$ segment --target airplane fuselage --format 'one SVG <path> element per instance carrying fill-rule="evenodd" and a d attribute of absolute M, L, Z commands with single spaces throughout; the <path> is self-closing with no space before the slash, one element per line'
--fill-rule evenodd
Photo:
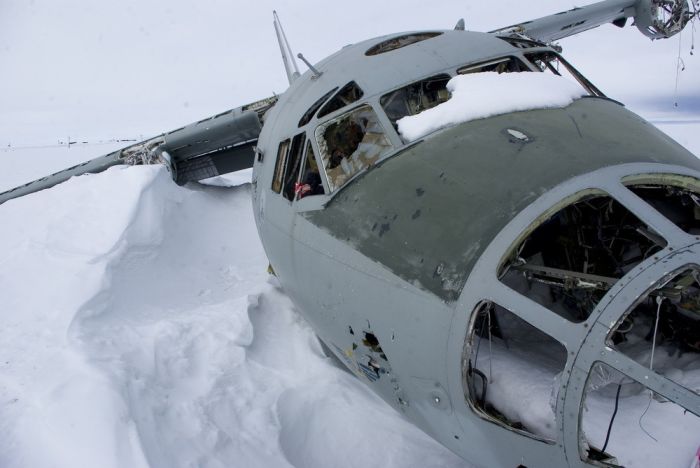
<path fill-rule="evenodd" d="M 258 144 L 253 180 L 253 201 L 256 223 L 270 263 L 284 289 L 324 343 L 356 375 L 416 425 L 461 456 L 482 466 L 586 466 L 594 456 L 582 448 L 581 414 L 586 385 L 593 368 L 599 361 L 700 415 L 700 396 L 666 379 L 609 347 L 610 332 L 651 284 L 700 259 L 696 235 L 680 229 L 628 188 L 636 183 L 673 185 L 693 190 L 700 188 L 700 163 L 695 156 L 581 78 L 590 93 L 563 108 L 511 112 L 455 125 L 408 143 L 396 130 L 394 99 L 404 99 L 405 115 L 412 115 L 411 105 L 435 106 L 445 82 L 459 73 L 499 72 L 540 72 L 536 58 L 556 56 L 556 51 L 540 44 L 502 39 L 490 34 L 461 31 L 434 31 L 381 37 L 346 47 L 318 64 L 294 82 L 267 116 Z M 635 229 L 663 239 L 655 244 L 642 238 L 623 255 L 637 249 L 654 252 L 620 268 L 617 280 L 602 279 L 594 306 L 582 300 L 570 317 L 565 301 L 534 300 L 532 287 L 509 277 L 516 269 L 531 268 L 523 274 L 532 283 L 532 269 L 550 283 L 562 275 L 564 281 L 594 284 L 595 267 L 567 275 L 547 263 L 546 245 L 530 258 L 545 258 L 544 266 L 514 261 L 525 248 L 524 240 L 543 225 L 568 206 L 604 203 L 635 218 Z M 525 417 L 517 421 L 490 399 L 471 357 L 486 334 L 481 323 L 486 303 L 499 319 L 504 342 L 510 328 L 535 328 L 556 356 L 556 382 L 552 384 L 551 430 L 529 426 Z M 569 286 L 570 296 L 588 294 L 587 286 Z M 556 284 L 547 294 L 559 294 Z"/>

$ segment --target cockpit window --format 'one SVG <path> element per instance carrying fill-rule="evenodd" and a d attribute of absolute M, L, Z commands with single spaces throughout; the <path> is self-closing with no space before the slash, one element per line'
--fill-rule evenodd
<path fill-rule="evenodd" d="M 451 77 L 445 74 L 434 76 L 393 91 L 382 96 L 380 100 L 380 104 L 386 113 L 393 126 L 397 128 L 396 121 L 406 116 L 417 114 L 425 110 L 436 106 L 448 100 L 450 96 L 446 86 Z"/>
<path fill-rule="evenodd" d="M 361 88 L 353 81 L 351 81 L 342 88 L 319 112 L 318 117 L 320 118 L 359 100 L 364 94 Z"/>
<path fill-rule="evenodd" d="M 535 65 L 540 70 L 544 72 L 546 71 L 556 75 L 566 77 L 573 81 L 577 82 L 587 90 L 590 95 L 605 97 L 603 93 L 567 62 L 557 54 L 553 52 L 548 51 L 538 53 L 526 54 L 525 57 Z"/>
<path fill-rule="evenodd" d="M 697 435 L 700 431 L 700 418 L 693 413 L 692 408 L 686 408 L 650 388 L 650 379 L 636 380 L 608 364 L 598 361 L 592 366 L 586 384 L 580 410 L 579 447 L 581 458 L 587 466 L 622 467 L 687 466 L 690 459 L 692 467 L 699 457 Z M 697 382 L 697 367 L 691 357 L 687 355 L 684 370 L 675 370 L 675 375 L 683 375 Z M 673 356 L 659 351 L 656 361 L 660 363 Z"/>
<path fill-rule="evenodd" d="M 341 186 L 357 173 L 377 162 L 383 154 L 390 149 L 391 145 L 375 113 L 369 105 L 363 105 L 339 117 L 319 126 L 316 130 L 315 134 L 321 154 L 321 158 L 331 191 L 335 190 Z"/>
<path fill-rule="evenodd" d="M 527 72 L 532 71 L 521 61 L 514 57 L 503 57 L 485 62 L 464 66 L 457 70 L 457 74 L 465 74 L 487 72 L 507 73 L 514 72 Z"/>
<path fill-rule="evenodd" d="M 377 55 L 401 48 L 409 45 L 435 37 L 441 35 L 441 32 L 425 32 L 427 33 L 410 34 L 401 36 L 386 40 L 377 44 L 366 51 L 365 55 L 370 56 Z"/>
<path fill-rule="evenodd" d="M 293 138 L 287 159 L 284 175 L 283 196 L 289 200 L 293 200 L 295 195 L 295 184 L 297 180 L 300 169 L 305 140 L 305 133 L 300 133 Z"/>
<path fill-rule="evenodd" d="M 330 91 L 317 100 L 305 113 L 299 121 L 298 126 L 301 127 L 305 125 L 310 122 L 316 112 L 328 99 L 338 88 L 336 87 Z"/>
<path fill-rule="evenodd" d="M 634 306 L 627 312 L 610 333 L 607 344 L 633 360 L 695 393 L 700 394 L 698 383 L 700 379 L 700 269 L 694 267 L 681 269 L 671 279 L 667 277 L 635 302 Z M 656 354 L 657 360 L 653 361 Z"/>
<path fill-rule="evenodd" d="M 552 212 L 538 218 L 537 225 L 533 224 L 522 238 L 510 251 L 505 262 L 499 270 L 499 278 L 506 285 L 537 302 L 565 319 L 578 323 L 587 320 L 603 297 L 622 277 L 639 264 L 667 246 L 666 241 L 615 199 L 600 191 L 587 191 L 578 195 L 579 199 L 572 203 L 570 199 L 565 200 Z"/>
<path fill-rule="evenodd" d="M 493 423 L 504 426 L 521 434 L 552 443 L 557 438 L 556 405 L 560 389 L 559 382 L 567 361 L 567 350 L 561 343 L 519 317 L 516 311 L 511 311 L 494 302 L 485 301 L 477 305 L 473 313 L 463 357 L 463 384 L 468 403 L 479 416 Z"/>
<path fill-rule="evenodd" d="M 283 185 L 284 168 L 285 166 L 287 155 L 287 151 L 289 147 L 290 142 L 289 138 L 280 143 L 277 156 L 273 178 L 272 185 L 272 190 L 277 193 L 280 193 Z"/>
<path fill-rule="evenodd" d="M 295 186 L 295 190 L 297 199 L 301 199 L 308 196 L 325 194 L 325 191 L 322 182 L 319 169 L 312 146 L 311 141 L 307 143 L 306 159 L 305 163 L 302 167 L 300 174 L 299 180 Z"/>

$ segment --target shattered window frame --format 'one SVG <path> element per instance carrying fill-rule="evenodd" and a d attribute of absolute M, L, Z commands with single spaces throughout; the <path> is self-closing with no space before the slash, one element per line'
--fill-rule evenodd
<path fill-rule="evenodd" d="M 317 118 L 321 118 L 346 107 L 356 102 L 362 98 L 364 94 L 364 92 L 355 81 L 351 81 L 343 86 L 321 109 L 318 113 Z"/>
<path fill-rule="evenodd" d="M 301 132 L 293 137 L 287 153 L 287 161 L 285 165 L 284 174 L 282 185 L 282 194 L 286 200 L 293 201 L 295 197 L 295 184 L 297 180 L 305 147 L 306 132 Z"/>
<path fill-rule="evenodd" d="M 509 247 L 499 263 L 497 277 L 500 282 L 517 293 L 530 298 L 556 315 L 574 323 L 582 323 L 589 320 L 600 301 L 614 285 L 634 267 L 668 246 L 668 242 L 664 236 L 655 232 L 629 209 L 612 195 L 600 189 L 586 189 L 564 199 L 537 217 Z M 609 247 L 604 236 L 615 233 Z M 635 253 L 634 248 L 640 249 L 638 255 L 629 257 L 624 256 Z M 590 224 L 595 217 L 599 226 Z M 572 244 L 566 239 L 577 239 Z M 614 266 L 615 274 L 609 272 Z M 609 224 L 612 220 L 619 224 Z"/>
<path fill-rule="evenodd" d="M 440 73 L 435 75 L 419 80 L 413 82 L 395 89 L 382 95 L 379 100 L 379 104 L 395 130 L 398 130 L 397 121 L 404 117 L 417 114 L 423 111 L 436 106 L 449 100 L 450 95 L 446 88 L 446 84 L 453 77 L 447 73 Z M 402 102 L 405 106 L 405 113 L 391 111 L 387 106 L 392 106 L 397 102 Z M 439 87 L 432 91 L 424 88 L 434 83 Z M 436 99 L 432 100 L 427 92 L 434 92 L 436 95 Z M 411 99 L 419 98 L 419 103 L 411 103 Z M 439 83 L 444 81 L 444 86 L 440 87 Z M 423 98 L 427 96 L 429 100 L 427 103 Z M 444 90 L 444 96 L 440 95 L 442 90 Z M 416 86 L 421 89 L 415 90 Z"/>
<path fill-rule="evenodd" d="M 393 145 L 377 113 L 371 105 L 363 104 L 321 124 L 317 127 L 314 133 L 326 179 L 331 194 L 336 191 L 358 175 L 381 160 L 384 155 L 393 150 Z M 339 141 L 334 143 L 333 148 L 329 147 L 328 139 L 337 137 Z M 339 125 L 348 126 L 347 131 L 340 131 Z"/>
<path fill-rule="evenodd" d="M 281 141 L 278 147 L 277 158 L 273 175 L 271 189 L 276 193 L 281 193 L 282 189 L 288 151 L 291 140 L 289 139 Z"/>
<path fill-rule="evenodd" d="M 700 235 L 700 180 L 690 176 L 667 173 L 660 173 L 656 174 L 643 174 L 624 177 L 621 182 L 625 187 L 647 203 L 682 230 L 690 235 Z M 682 210 L 686 210 L 685 217 L 682 216 Z"/>
<path fill-rule="evenodd" d="M 554 346 L 547 354 L 549 364 L 556 360 L 554 355 L 558 353 L 558 361 L 559 373 L 563 373 L 568 362 L 568 354 L 565 344 L 525 320 L 516 313 L 500 305 L 497 299 L 484 299 L 477 303 L 472 312 L 462 355 L 462 382 L 465 399 L 471 410 L 482 419 L 529 438 L 551 445 L 557 443 L 556 429 L 558 425 L 556 408 L 552 408 L 552 425 L 554 429 L 551 434 L 541 434 L 529 428 L 520 421 L 512 421 L 502 411 L 508 412 L 509 408 L 499 408 L 487 400 L 488 386 L 492 383 L 493 371 L 499 360 L 492 358 L 492 343 L 494 337 L 503 342 L 507 353 L 520 356 L 520 354 L 510 349 L 509 341 L 518 338 L 518 333 L 523 332 L 521 339 L 530 334 L 527 340 L 532 340 L 532 332 L 537 333 L 542 340 L 537 342 L 541 344 L 547 343 Z M 483 370 L 479 368 L 479 353 L 488 353 L 488 364 Z M 558 395 L 561 388 L 554 378 L 552 390 Z M 498 314 L 509 323 L 503 329 Z M 504 330 L 512 335 L 505 338 Z M 477 389 L 477 376 L 481 385 Z M 486 339 L 488 343 L 480 343 Z M 480 396 L 478 390 L 482 390 Z"/>
<path fill-rule="evenodd" d="M 321 168 L 312 144 L 312 138 L 308 138 L 306 142 L 306 149 L 295 186 L 295 200 L 300 200 L 311 196 L 324 195 L 328 192 L 321 176 Z M 316 167 L 315 173 L 318 177 L 317 181 L 313 175 L 308 174 L 308 167 L 310 160 Z"/>
<path fill-rule="evenodd" d="M 456 73 L 459 75 L 464 75 L 474 73 L 496 72 L 497 73 L 509 73 L 532 72 L 533 70 L 528 66 L 524 60 L 519 57 L 512 55 L 508 55 L 485 61 L 465 65 L 457 69 Z M 502 70 L 494 69 L 490 69 L 484 70 L 484 68 L 505 64 L 519 68 L 515 70 L 506 69 Z"/>
<path fill-rule="evenodd" d="M 653 361 L 655 352 L 660 356 L 666 355 L 660 366 L 667 367 L 676 356 L 680 362 L 683 354 L 692 353 L 700 357 L 700 291 L 700 264 L 686 264 L 672 271 L 656 282 L 635 300 L 610 330 L 606 338 L 606 345 L 643 366 L 647 367 L 658 376 L 669 380 L 698 395 L 698 390 L 690 387 L 675 377 L 676 373 L 665 368 L 661 369 L 653 364 L 659 364 L 659 360 Z M 651 349 L 648 362 L 646 353 L 642 353 L 644 344 L 639 341 L 627 344 L 631 332 L 633 340 L 646 333 L 644 340 L 648 342 Z"/>
<path fill-rule="evenodd" d="M 338 89 L 337 85 L 336 87 L 332 89 L 321 97 L 313 104 L 309 108 L 304 114 L 301 118 L 298 124 L 299 128 L 304 126 L 311 121 L 318 110 Z"/>
<path fill-rule="evenodd" d="M 586 78 L 574 67 L 565 60 L 562 56 L 555 52 L 550 50 L 530 52 L 524 53 L 524 58 L 536 68 L 542 72 L 548 71 L 558 76 L 564 77 L 560 71 L 560 68 L 552 65 L 552 62 L 563 65 L 564 69 L 572 76 L 577 83 L 581 86 L 592 96 L 601 97 L 606 98 L 605 94 L 601 91 Z M 541 64 L 537 63 L 541 60 Z"/>
<path fill-rule="evenodd" d="M 651 389 L 645 381 L 630 377 L 621 369 L 601 360 L 592 362 L 584 385 L 579 409 L 578 432 L 578 448 L 580 460 L 589 465 L 622 468 L 629 465 L 625 459 L 619 460 L 620 455 L 619 444 L 617 451 L 603 440 L 611 443 L 622 428 L 620 420 L 625 421 L 625 414 L 633 414 L 633 419 L 639 427 L 638 431 L 643 433 L 643 439 L 634 441 L 631 445 L 636 447 L 640 446 L 641 441 L 650 441 L 650 434 L 642 425 L 642 419 L 649 411 L 651 415 L 662 404 L 678 408 L 678 417 L 683 418 L 689 417 L 698 421 L 700 417 L 685 407 L 668 399 Z M 615 407 L 608 423 L 601 426 L 603 431 L 596 435 L 585 421 L 589 421 L 589 407 L 596 406 L 590 399 L 595 395 L 598 399 L 602 397 L 608 400 L 607 405 Z M 627 401 L 647 392 L 650 398 L 645 410 L 643 404 L 639 407 L 629 405 Z M 697 447 L 694 445 L 687 453 L 695 453 Z M 630 434 L 625 434 L 625 442 L 629 443 Z M 676 424 L 681 428 L 689 424 L 686 419 L 685 424 Z M 597 438 L 604 443 L 599 444 L 592 440 Z M 612 388 L 605 390 L 610 386 L 617 386 L 617 392 Z M 681 447 L 670 447 L 674 450 Z"/>

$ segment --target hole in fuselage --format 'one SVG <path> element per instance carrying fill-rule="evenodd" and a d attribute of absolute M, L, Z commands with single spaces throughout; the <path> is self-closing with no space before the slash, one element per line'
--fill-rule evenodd
<path fill-rule="evenodd" d="M 588 196 L 564 207 L 542 222 L 512 250 L 499 273 L 502 282 L 561 316 L 573 322 L 581 322 L 587 319 L 600 300 L 615 282 L 640 263 L 666 246 L 666 241 L 643 223 L 625 207 L 609 196 L 603 194 Z"/>

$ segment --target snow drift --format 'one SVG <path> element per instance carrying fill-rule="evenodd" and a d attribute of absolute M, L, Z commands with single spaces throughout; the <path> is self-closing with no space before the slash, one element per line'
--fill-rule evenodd
<path fill-rule="evenodd" d="M 451 97 L 448 101 L 415 115 L 405 117 L 397 121 L 399 132 L 406 141 L 413 141 L 437 130 L 463 122 L 518 111 L 545 108 L 564 107 L 587 93 L 580 85 L 562 77 L 547 73 L 506 73 L 487 72 L 455 76 L 446 84 Z"/>
<path fill-rule="evenodd" d="M 51 189 L 0 205 L 0 320 L 0 465 L 4 468 L 27 467 L 314 467 L 388 467 L 465 466 L 462 461 L 405 421 L 351 375 L 338 369 L 323 355 L 315 336 L 265 270 L 268 264 L 255 230 L 248 187 L 177 187 L 161 167 L 115 167 L 101 174 L 78 177 Z"/>
<path fill-rule="evenodd" d="M 468 466 L 402 418 L 353 376 L 335 367 L 323 354 L 316 337 L 266 270 L 267 262 L 254 225 L 248 185 L 236 186 L 250 174 L 215 179 L 212 186 L 177 187 L 162 166 L 115 167 L 101 174 L 78 177 L 56 187 L 0 205 L 0 400 L 0 466 L 4 468 L 34 467 L 312 467 L 419 467 Z M 626 389 L 609 448 L 627 466 L 689 466 L 699 424 L 687 425 L 683 437 L 674 437 L 675 422 L 688 420 L 682 410 L 662 401 L 653 401 L 636 388 Z M 488 401 L 545 436 L 556 438 L 550 392 L 558 386 L 556 370 L 514 357 L 496 343 L 483 349 L 480 362 L 492 371 Z M 605 435 L 616 394 L 605 387 L 585 403 L 583 427 L 587 434 Z M 687 375 L 696 379 L 700 373 L 694 370 Z M 527 380 L 527 398 L 521 397 Z"/>

